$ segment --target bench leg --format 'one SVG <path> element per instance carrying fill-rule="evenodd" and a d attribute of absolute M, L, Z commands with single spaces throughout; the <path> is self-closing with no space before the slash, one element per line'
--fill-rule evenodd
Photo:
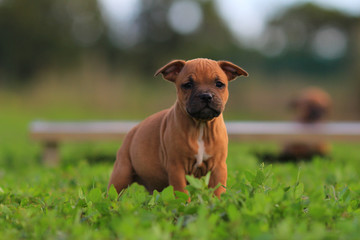
<path fill-rule="evenodd" d="M 44 143 L 43 158 L 43 163 L 48 166 L 57 166 L 59 163 L 59 154 L 58 143 L 56 142 L 46 142 Z"/>

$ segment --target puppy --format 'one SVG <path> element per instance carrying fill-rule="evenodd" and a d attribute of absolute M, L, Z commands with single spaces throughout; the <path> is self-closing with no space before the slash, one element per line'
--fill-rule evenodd
<path fill-rule="evenodd" d="M 331 109 L 331 99 L 328 93 L 321 89 L 314 87 L 303 90 L 298 97 L 292 101 L 291 106 L 296 113 L 296 118 L 299 123 L 306 124 L 313 124 L 322 122 L 326 121 Z M 311 143 L 301 142 L 292 142 L 286 144 L 283 148 L 280 158 L 286 160 L 297 160 L 312 159 L 313 156 L 327 156 L 331 149 L 328 143 L 324 142 Z"/>
<path fill-rule="evenodd" d="M 249 76 L 246 71 L 232 63 L 225 61 L 217 61 L 200 58 L 188 61 L 176 60 L 170 62 L 158 70 L 155 75 L 162 74 L 163 78 L 175 84 L 177 92 L 177 99 L 174 105 L 170 108 L 157 113 L 147 118 L 128 133 L 118 153 L 110 179 L 108 187 L 114 185 L 118 193 L 134 182 L 144 185 L 151 194 L 155 190 L 160 191 L 171 184 L 176 191 L 187 192 L 185 188 L 187 184 L 185 176 L 192 175 L 199 178 L 211 171 L 209 186 L 213 188 L 220 184 L 221 186 L 215 190 L 215 195 L 219 197 L 225 190 L 227 177 L 227 167 L 226 163 L 228 139 L 227 133 L 222 114 L 228 99 L 228 83 L 239 76 Z"/>

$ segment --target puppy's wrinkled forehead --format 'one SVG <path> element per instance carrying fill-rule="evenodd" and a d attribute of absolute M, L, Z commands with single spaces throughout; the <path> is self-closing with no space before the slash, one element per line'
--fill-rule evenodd
<path fill-rule="evenodd" d="M 226 80 L 231 81 L 240 76 L 248 76 L 248 73 L 240 67 L 230 62 L 226 61 L 216 61 L 208 59 L 202 58 L 190 60 L 189 61 L 179 60 L 174 60 L 170 62 L 156 71 L 155 76 L 161 73 L 163 76 L 163 78 L 172 82 L 182 82 L 190 74 L 194 74 L 194 77 L 201 80 L 202 79 L 208 80 L 210 76 L 210 78 L 215 77 L 219 80 Z"/>
<path fill-rule="evenodd" d="M 213 78 L 218 77 L 226 77 L 225 73 L 222 70 L 217 62 L 213 60 L 207 59 L 195 59 L 193 60 L 187 61 L 183 69 L 180 73 L 180 78 L 188 77 L 191 76 L 195 79 L 199 81 L 205 81 L 210 79 L 213 80 Z"/>

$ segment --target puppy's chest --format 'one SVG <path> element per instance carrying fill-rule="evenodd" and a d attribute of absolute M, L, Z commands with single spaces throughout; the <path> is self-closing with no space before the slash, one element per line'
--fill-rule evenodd
<path fill-rule="evenodd" d="M 206 151 L 204 138 L 203 140 L 203 133 L 200 133 L 199 136 L 198 140 L 197 138 L 197 143 L 198 147 L 197 152 L 194 156 L 196 160 L 196 164 L 195 167 L 197 167 L 201 166 L 204 161 L 208 160 L 211 156 Z"/>
<path fill-rule="evenodd" d="M 213 156 L 207 151 L 208 147 L 208 143 L 204 140 L 204 132 L 205 130 L 203 125 L 200 125 L 198 137 L 195 144 L 194 149 L 195 154 L 191 155 L 189 160 L 190 160 L 187 167 L 187 174 L 191 174 L 197 177 L 200 177 L 206 175 L 206 173 L 212 169 L 213 163 L 212 164 Z"/>

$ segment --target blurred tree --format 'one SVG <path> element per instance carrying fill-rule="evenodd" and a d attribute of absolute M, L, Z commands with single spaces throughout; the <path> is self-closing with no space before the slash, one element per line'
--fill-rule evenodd
<path fill-rule="evenodd" d="M 355 104 L 355 110 L 358 115 L 359 120 L 360 118 L 360 24 L 358 24 L 358 25 L 354 32 L 353 37 L 355 41 L 356 47 L 354 51 L 352 53 L 353 64 L 352 65 L 352 71 L 353 75 L 352 77 L 353 81 L 355 84 L 354 91 L 355 97 L 357 101 Z"/>
<path fill-rule="evenodd" d="M 310 3 L 297 6 L 288 10 L 280 16 L 278 16 L 270 22 L 268 33 L 265 37 L 264 48 L 270 51 L 277 47 L 276 37 L 280 37 L 284 43 L 281 50 L 268 65 L 267 67 L 273 71 L 277 69 L 283 71 L 286 69 L 293 71 L 324 74 L 333 74 L 345 71 L 349 66 L 352 58 L 351 54 L 355 47 L 357 41 L 353 38 L 355 27 L 359 25 L 359 18 L 346 15 L 336 10 L 325 9 Z M 281 65 L 281 68 L 276 67 Z"/>
<path fill-rule="evenodd" d="M 4 0 L 0 2 L 0 30 L 1 34 L 0 43 L 0 73 L 11 76 L 21 82 L 28 81 L 34 73 L 49 65 L 65 66 L 69 66 L 77 60 L 81 52 L 87 48 L 95 48 L 104 43 L 103 34 L 106 30 L 97 6 L 96 0 L 83 1 L 79 0 L 66 1 L 54 0 L 39 0 L 35 1 L 11 0 Z M 0 81 L 6 81 L 3 76 Z"/>
<path fill-rule="evenodd" d="M 141 4 L 141 10 L 133 24 L 131 30 L 136 29 L 140 33 L 138 41 L 133 47 L 117 50 L 121 53 L 119 58 L 121 65 L 134 66 L 138 69 L 142 69 L 147 76 L 171 59 L 178 58 L 189 59 L 197 57 L 207 57 L 217 59 L 233 59 L 238 57 L 236 53 L 240 50 L 233 42 L 231 34 L 226 26 L 221 20 L 215 10 L 213 1 L 189 1 L 147 0 L 143 0 Z M 171 26 L 169 12 L 172 7 L 180 2 L 190 2 L 194 3 L 193 7 L 200 6 L 201 22 L 199 26 L 195 31 L 186 33 L 181 33 L 177 31 Z M 189 13 L 192 9 L 186 9 L 189 11 L 177 12 L 171 14 L 179 15 L 180 19 L 178 24 L 180 24 L 181 16 L 185 18 L 190 18 Z M 126 38 L 126 33 L 121 36 Z"/>
<path fill-rule="evenodd" d="M 129 46 L 120 44 L 129 43 L 129 33 L 118 27 L 118 31 L 123 31 L 115 38 L 103 21 L 98 4 L 96 0 L 83 1 L 79 0 L 66 1 L 56 0 L 39 0 L 32 2 L 17 0 L 3 0 L 0 5 L 0 31 L 3 35 L 0 39 L 0 74 L 14 77 L 20 82 L 29 81 L 36 72 L 47 67 L 72 67 L 83 56 L 89 57 L 89 53 L 98 53 L 108 61 L 107 63 L 115 69 L 127 69 L 131 71 L 135 68 L 137 73 L 149 75 L 157 68 L 171 59 L 176 58 L 190 59 L 197 57 L 208 57 L 218 59 L 236 59 L 240 56 L 238 47 L 233 43 L 231 34 L 216 12 L 212 1 L 181 0 L 177 1 L 159 0 L 142 0 L 140 5 L 141 9 L 135 20 L 126 29 L 136 32 L 137 39 Z M 174 5 L 182 2 L 191 3 L 200 10 L 200 24 L 195 31 L 187 33 L 179 33 L 169 22 L 170 15 L 169 11 Z M 186 20 L 193 9 L 189 8 L 176 14 Z M 0 81 L 6 81 L 3 76 Z"/>
<path fill-rule="evenodd" d="M 352 51 L 357 42 L 354 37 L 354 26 L 359 25 L 359 18 L 348 16 L 336 11 L 321 8 L 311 4 L 297 6 L 274 18 L 263 38 L 262 49 L 270 58 L 265 58 L 254 50 L 242 49 L 235 41 L 231 33 L 216 11 L 214 1 L 206 0 L 141 0 L 135 16 L 126 26 L 107 26 L 104 22 L 97 0 L 84 1 L 80 0 L 65 1 L 57 0 L 39 0 L 31 2 L 20 0 L 0 0 L 0 67 L 1 81 L 6 81 L 5 75 L 14 77 L 20 82 L 28 81 L 37 72 L 48 67 L 66 68 L 75 66 L 79 59 L 102 56 L 113 69 L 119 69 L 148 75 L 171 59 L 178 58 L 189 59 L 197 57 L 207 57 L 215 59 L 226 59 L 240 64 L 247 69 L 256 68 L 257 71 L 265 69 L 271 73 L 289 71 L 325 73 L 339 73 L 345 69 L 356 55 Z M 119 33 L 115 34 L 109 30 L 116 29 Z M 337 52 L 331 47 L 337 45 Z"/>

